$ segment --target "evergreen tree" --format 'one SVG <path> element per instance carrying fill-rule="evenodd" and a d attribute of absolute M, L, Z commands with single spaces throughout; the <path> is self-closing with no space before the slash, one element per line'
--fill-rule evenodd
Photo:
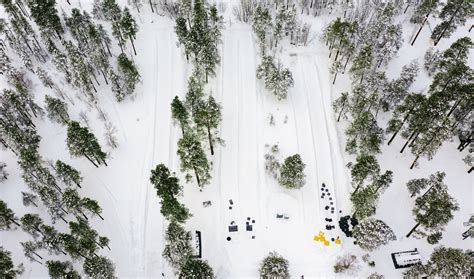
<path fill-rule="evenodd" d="M 107 258 L 100 256 L 94 256 L 85 259 L 83 267 L 86 275 L 95 278 L 107 279 L 111 278 L 115 278 L 115 267 L 113 263 Z"/>
<path fill-rule="evenodd" d="M 37 199 L 38 199 L 37 195 L 30 193 L 25 192 L 21 192 L 22 194 L 22 201 L 24 206 L 30 206 L 28 205 L 32 204 L 36 207 L 38 207 L 37 203 Z"/>
<path fill-rule="evenodd" d="M 372 68 L 373 60 L 372 47 L 371 45 L 367 45 L 360 50 L 352 62 L 352 67 L 351 67 L 350 71 L 353 75 L 354 78 L 359 79 L 361 84 L 363 80 L 366 72 L 366 71 L 370 71 Z"/>
<path fill-rule="evenodd" d="M 416 224 L 407 235 L 408 238 L 420 225 L 427 231 L 440 231 L 453 217 L 453 211 L 459 210 L 459 207 L 456 201 L 451 197 L 447 191 L 447 186 L 442 181 L 432 185 L 424 194 L 415 200 L 415 205 L 413 209 L 413 214 L 415 218 Z M 437 174 L 439 177 L 441 174 Z"/>
<path fill-rule="evenodd" d="M 351 172 L 352 182 L 355 187 L 354 193 L 358 191 L 359 188 L 363 185 L 366 180 L 372 181 L 376 179 L 380 172 L 380 167 L 378 162 L 375 156 L 362 153 L 362 154 L 358 155 L 356 159 L 356 163 L 352 166 Z"/>
<path fill-rule="evenodd" d="M 209 183 L 211 178 L 210 173 L 210 168 L 209 163 L 205 154 L 198 139 L 194 134 L 190 133 L 186 133 L 178 142 L 178 148 L 177 152 L 180 158 L 181 162 L 181 169 L 183 172 L 187 172 L 186 178 L 189 182 L 191 180 L 191 176 L 188 171 L 193 171 L 196 177 L 197 183 L 200 188 Z"/>
<path fill-rule="evenodd" d="M 118 57 L 118 71 L 123 81 L 123 86 L 121 92 L 120 90 L 121 95 L 116 95 L 117 101 L 122 101 L 126 96 L 134 93 L 136 84 L 140 81 L 140 76 L 136 67 L 133 61 L 129 60 L 126 55 L 122 53 Z"/>
<path fill-rule="evenodd" d="M 16 217 L 14 213 L 7 205 L 3 200 L 0 200 L 0 230 L 9 230 L 14 229 L 13 225 L 20 226 L 18 222 L 18 218 Z"/>
<path fill-rule="evenodd" d="M 64 32 L 58 13 L 55 7 L 57 2 L 54 0 L 46 1 L 32 0 L 28 0 L 27 3 L 30 10 L 31 15 L 37 24 L 42 30 L 47 32 L 51 34 L 51 33 L 55 33 L 59 39 L 62 39 L 62 35 Z"/>
<path fill-rule="evenodd" d="M 81 183 L 83 179 L 79 171 L 74 168 L 71 166 L 59 160 L 57 160 L 55 164 L 55 170 L 57 175 L 66 185 L 70 187 L 74 184 L 80 188 L 81 188 L 80 182 Z"/>
<path fill-rule="evenodd" d="M 97 167 L 103 163 L 107 166 L 105 161 L 106 155 L 102 150 L 94 134 L 90 132 L 87 128 L 81 127 L 79 123 L 75 121 L 71 121 L 68 123 L 67 138 L 67 145 L 70 153 L 74 156 L 84 156 L 93 164 Z M 97 164 L 93 161 L 95 160 Z"/>
<path fill-rule="evenodd" d="M 66 125 L 69 121 L 69 116 L 67 110 L 67 104 L 59 99 L 46 95 L 45 98 L 46 108 L 48 115 L 48 116 L 51 120 L 60 124 Z"/>
<path fill-rule="evenodd" d="M 6 169 L 7 164 L 3 162 L 0 162 L 0 182 L 4 182 L 8 177 L 8 172 L 4 169 Z"/>
<path fill-rule="evenodd" d="M 197 107 L 196 112 L 194 116 L 194 120 L 196 124 L 196 128 L 201 135 L 207 135 L 211 152 L 211 155 L 214 155 L 214 144 L 217 140 L 218 143 L 223 143 L 223 141 L 218 137 L 216 129 L 218 128 L 221 121 L 221 107 L 210 94 L 207 101 L 199 101 Z"/>
<path fill-rule="evenodd" d="M 105 219 L 101 216 L 102 210 L 97 201 L 91 199 L 86 197 L 85 197 L 81 199 L 82 208 L 88 211 L 93 215 L 96 215 L 103 220 Z"/>
<path fill-rule="evenodd" d="M 354 215 L 358 220 L 362 220 L 375 214 L 377 205 L 378 197 L 378 193 L 373 191 L 370 187 L 362 188 L 356 192 L 352 193 L 351 198 L 352 205 L 354 210 Z"/>
<path fill-rule="evenodd" d="M 166 166 L 162 164 L 156 166 L 155 170 L 152 170 L 150 180 L 157 192 L 158 197 L 160 197 L 161 201 L 161 208 L 160 212 L 168 221 L 173 222 L 183 223 L 191 216 L 188 209 L 182 204 L 177 200 L 177 197 L 182 196 L 182 187 L 179 183 L 179 179 L 172 174 Z"/>
<path fill-rule="evenodd" d="M 252 26 L 253 30 L 257 37 L 260 46 L 262 51 L 262 56 L 265 52 L 265 47 L 267 35 L 272 27 L 272 18 L 268 8 L 263 7 L 258 5 L 255 10 L 253 15 L 252 22 Z"/>
<path fill-rule="evenodd" d="M 305 164 L 303 163 L 299 154 L 295 154 L 286 158 L 283 163 L 280 170 L 280 176 L 279 181 L 280 185 L 290 189 L 298 189 L 304 186 L 306 174 L 305 176 L 304 172 Z"/>
<path fill-rule="evenodd" d="M 336 99 L 333 103 L 333 108 L 336 113 L 338 113 L 337 122 L 339 122 L 342 115 L 344 118 L 348 118 L 345 115 L 345 114 L 349 109 L 349 95 L 347 92 L 343 92 L 340 97 Z"/>
<path fill-rule="evenodd" d="M 21 221 L 21 226 L 24 231 L 28 233 L 34 238 L 36 239 L 42 233 L 40 229 L 43 224 L 43 220 L 40 218 L 38 214 L 26 214 L 22 216 Z"/>
<path fill-rule="evenodd" d="M 171 104 L 171 108 L 172 118 L 175 122 L 178 122 L 181 128 L 182 134 L 183 136 L 187 130 L 191 127 L 189 127 L 189 115 L 185 106 L 180 100 L 178 96 L 177 97 L 176 95 Z"/>
<path fill-rule="evenodd" d="M 68 211 L 68 212 L 73 214 L 77 217 L 80 213 L 85 219 L 89 219 L 87 217 L 82 210 L 82 200 L 78 192 L 72 188 L 68 188 L 64 190 L 62 197 L 62 203 Z"/>
<path fill-rule="evenodd" d="M 438 50 L 434 50 L 434 48 L 430 47 L 426 52 L 424 56 L 424 68 L 427 72 L 429 76 L 433 75 L 438 69 L 439 63 L 441 59 L 441 52 Z"/>
<path fill-rule="evenodd" d="M 448 0 L 446 4 L 442 9 L 439 16 L 443 21 L 433 29 L 431 37 L 434 41 L 434 45 L 437 45 L 441 38 L 446 38 L 450 36 L 456 29 L 458 25 L 463 25 L 467 20 L 470 16 L 471 18 L 474 13 L 474 7 L 470 1 L 462 0 Z"/>
<path fill-rule="evenodd" d="M 184 266 L 186 262 L 193 254 L 193 247 L 191 243 L 191 234 L 187 231 L 181 226 L 177 223 L 171 222 L 168 227 L 165 233 L 165 247 L 163 251 L 162 255 L 167 262 L 176 270 L 180 270 Z"/>
<path fill-rule="evenodd" d="M 363 219 L 353 230 L 353 235 L 358 245 L 365 250 L 372 251 L 383 245 L 387 244 L 390 240 L 396 240 L 396 237 L 391 228 L 386 224 L 383 221 L 371 218 Z"/>
<path fill-rule="evenodd" d="M 465 278 L 469 277 L 474 266 L 471 256 L 467 253 L 460 249 L 441 247 L 436 247 L 431 255 L 429 260 L 425 265 L 419 264 L 411 267 L 404 274 L 405 276 L 416 277 L 451 278 Z"/>
<path fill-rule="evenodd" d="M 193 278 L 210 279 L 215 278 L 214 274 L 212 269 L 207 262 L 199 259 L 189 258 L 188 259 L 185 263 L 181 268 L 179 272 L 179 278 Z"/>
<path fill-rule="evenodd" d="M 346 151 L 351 154 L 356 154 L 357 152 L 371 154 L 380 153 L 380 146 L 384 139 L 384 135 L 383 130 L 378 126 L 377 122 L 372 113 L 365 111 L 357 115 L 346 131 L 347 138 L 346 147 Z"/>
<path fill-rule="evenodd" d="M 384 111 L 392 110 L 398 107 L 398 106 L 406 97 L 409 93 L 409 89 L 413 83 L 418 73 L 419 69 L 418 62 L 414 61 L 402 67 L 402 70 L 399 78 L 392 81 L 388 83 L 386 90 L 385 95 L 382 100 L 383 106 Z"/>
<path fill-rule="evenodd" d="M 123 12 L 122 15 L 120 24 L 121 26 L 123 35 L 129 38 L 133 48 L 135 55 L 137 54 L 136 51 L 134 44 L 134 39 L 136 38 L 136 34 L 138 31 L 138 26 L 133 17 L 130 13 L 129 9 L 126 7 Z"/>
<path fill-rule="evenodd" d="M 429 179 L 424 178 L 414 179 L 409 180 L 406 185 L 407 185 L 408 190 L 411 195 L 411 197 L 413 197 L 420 194 L 422 190 L 428 189 L 429 192 L 432 188 L 439 189 L 437 188 L 442 189 L 446 187 L 443 182 L 443 181 L 445 177 L 445 173 L 443 172 L 437 172 L 434 174 L 430 175 Z"/>
<path fill-rule="evenodd" d="M 40 242 L 36 242 L 28 241 L 26 242 L 20 242 L 21 246 L 22 244 L 24 254 L 26 258 L 33 262 L 37 262 L 41 264 L 43 263 L 40 260 L 44 259 L 35 251 L 42 248 L 42 243 Z"/>
<path fill-rule="evenodd" d="M 46 264 L 48 269 L 49 275 L 52 279 L 60 279 L 64 278 L 73 279 L 77 279 L 81 278 L 78 272 L 74 270 L 72 263 L 68 261 L 60 262 L 62 261 L 47 261 Z"/>
<path fill-rule="evenodd" d="M 13 262 L 11 258 L 11 252 L 10 252 L 6 250 L 1 246 L 0 247 L 0 277 L 2 278 L 9 279 L 13 279 L 22 274 L 24 271 L 23 265 L 21 263 L 16 269 Z"/>
<path fill-rule="evenodd" d="M 37 67 L 35 72 L 40 80 L 44 86 L 53 89 L 54 83 L 52 80 L 52 79 L 48 73 L 40 67 Z"/>
<path fill-rule="evenodd" d="M 191 111 L 191 115 L 193 118 L 197 111 L 197 108 L 199 100 L 204 96 L 203 86 L 199 79 L 193 75 L 189 78 L 188 83 L 188 90 L 186 94 L 185 105 L 186 103 L 187 109 Z"/>
<path fill-rule="evenodd" d="M 283 279 L 290 278 L 289 269 L 289 261 L 280 255 L 276 252 L 270 252 L 267 257 L 264 258 L 260 265 L 259 272 L 261 278 L 281 278 Z"/>
<path fill-rule="evenodd" d="M 186 23 L 186 19 L 183 17 L 178 17 L 176 20 L 175 28 L 175 32 L 177 36 L 179 45 L 183 45 L 187 61 L 188 60 L 189 62 L 189 54 L 190 50 L 189 47 L 190 42 L 189 35 L 189 31 Z"/>

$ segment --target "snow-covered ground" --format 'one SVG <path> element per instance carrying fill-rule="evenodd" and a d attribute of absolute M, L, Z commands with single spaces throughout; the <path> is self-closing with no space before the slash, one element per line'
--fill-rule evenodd
<path fill-rule="evenodd" d="M 222 61 L 206 88 L 222 105 L 222 123 L 219 136 L 225 140 L 225 146 L 217 148 L 212 160 L 212 181 L 201 193 L 194 183 L 185 184 L 183 201 L 194 216 L 185 224 L 188 230 L 202 232 L 203 256 L 213 268 L 218 278 L 257 278 L 259 262 L 269 251 L 276 251 L 289 260 L 291 276 L 297 278 L 304 274 L 305 278 L 334 277 L 333 268 L 335 257 L 349 251 L 360 255 L 365 254 L 340 232 L 336 222 L 340 216 L 350 214 L 349 194 L 351 190 L 349 171 L 344 165 L 354 159 L 344 154 L 344 124 L 337 124 L 331 103 L 341 91 L 350 89 L 348 75 L 341 75 L 333 87 L 329 69 L 328 48 L 318 40 L 323 28 L 332 18 L 326 16 L 309 20 L 312 24 L 313 39 L 308 47 L 283 47 L 276 54 L 293 73 L 295 83 L 286 101 L 279 101 L 264 88 L 262 81 L 256 79 L 255 72 L 260 59 L 254 36 L 250 27 L 231 18 L 233 0 L 228 4 L 220 54 Z M 138 55 L 134 57 L 142 77 L 135 99 L 117 103 L 107 86 L 99 87 L 99 104 L 117 128 L 119 148 L 110 150 L 109 166 L 96 168 L 83 158 L 71 158 L 65 144 L 66 128 L 46 119 L 35 122 L 42 137 L 40 152 L 46 160 L 60 159 L 80 170 L 84 177 L 81 194 L 97 200 L 103 208 L 105 221 L 93 220 L 92 225 L 101 234 L 111 238 L 111 251 L 102 251 L 116 263 L 116 273 L 119 278 L 141 278 L 174 277 L 171 270 L 161 256 L 166 222 L 161 215 L 158 197 L 149 181 L 150 170 L 162 162 L 178 174 L 184 184 L 184 176 L 179 173 L 179 159 L 176 154 L 178 140 L 181 132 L 171 119 L 170 104 L 175 95 L 184 97 L 191 69 L 181 49 L 177 47 L 173 20 L 152 14 L 145 6 L 137 17 L 140 28 L 136 42 Z M 411 211 L 414 200 L 409 198 L 405 183 L 412 178 L 425 177 L 438 170 L 447 172 L 446 180 L 451 194 L 462 206 L 449 224 L 440 243 L 452 247 L 467 248 L 473 244 L 471 240 L 462 241 L 460 235 L 465 229 L 462 225 L 472 211 L 472 177 L 468 175 L 460 153 L 455 150 L 456 142 L 444 145 L 432 161 L 420 160 L 420 168 L 413 170 L 408 169 L 412 156 L 408 151 L 403 154 L 397 153 L 403 142 L 399 138 L 390 146 L 385 145 L 379 159 L 382 168 L 394 171 L 394 180 L 391 186 L 381 197 L 376 217 L 385 221 L 396 233 L 398 240 L 374 252 L 375 269 L 361 263 L 362 270 L 356 275 L 363 277 L 375 271 L 390 278 L 400 277 L 401 271 L 395 270 L 390 258 L 390 252 L 418 248 L 426 261 L 433 247 L 424 240 L 403 238 L 414 223 Z M 267 145 L 279 144 L 281 159 L 299 152 L 306 167 L 306 184 L 301 190 L 285 190 L 265 172 L 264 155 L 268 150 Z M 0 160 L 8 163 L 9 180 L 0 185 L 0 197 L 20 216 L 26 213 L 38 213 L 47 220 L 45 210 L 22 206 L 20 191 L 27 189 L 21 178 L 15 155 L 0 149 Z M 26 269 L 23 278 L 47 277 L 46 267 L 25 260 L 19 242 L 30 237 L 19 229 L 15 231 L 0 232 L 0 244 L 13 253 L 14 262 L 24 262 Z M 414 48 L 405 44 L 388 68 L 388 77 L 396 77 L 402 66 L 413 59 L 422 57 L 429 43 L 429 29 L 425 27 Z M 96 112 L 77 99 L 74 106 L 69 104 L 70 115 L 77 120 L 80 112 L 86 112 L 90 126 L 104 146 L 103 127 Z M 54 94 L 44 87 L 31 73 L 37 103 L 43 104 L 43 94 Z M 321 231 L 326 232 L 326 238 L 341 238 L 343 244 L 326 246 L 312 239 Z M 414 90 L 425 90 L 430 83 L 424 72 L 414 85 Z M 90 10 L 92 1 L 71 0 L 72 6 Z M 404 38 L 407 42 L 417 27 L 405 22 Z M 328 196 L 321 198 L 322 192 L 330 193 L 333 198 L 334 215 L 324 208 L 330 203 Z M 325 218 L 332 218 L 335 229 L 327 233 Z M 252 232 L 244 230 L 248 219 L 255 220 Z M 453 40 L 443 39 L 437 49 L 445 49 Z M 452 38 L 468 35 L 467 28 L 463 27 Z M 228 227 L 233 220 L 238 226 L 238 232 L 229 232 Z M 276 219 L 276 213 L 289 215 L 289 220 Z M 274 115 L 275 125 L 269 125 L 269 114 Z M 203 208 L 202 201 L 212 201 L 212 206 Z M 54 74 L 54 66 L 47 64 L 46 68 Z M 58 223 L 58 229 L 67 229 L 64 223 Z M 65 3 L 60 3 L 67 12 L 71 8 Z M 72 98 L 75 92 L 66 88 Z"/>

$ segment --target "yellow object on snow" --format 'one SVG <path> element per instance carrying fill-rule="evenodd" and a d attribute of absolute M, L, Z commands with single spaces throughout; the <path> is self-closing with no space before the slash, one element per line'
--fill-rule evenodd
<path fill-rule="evenodd" d="M 340 239 L 336 239 L 335 242 L 335 244 L 339 244 L 337 245 L 341 244 L 341 240 Z"/>

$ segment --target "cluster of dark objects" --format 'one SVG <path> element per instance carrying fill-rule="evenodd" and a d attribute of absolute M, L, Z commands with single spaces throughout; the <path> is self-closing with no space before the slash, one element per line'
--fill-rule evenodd
<path fill-rule="evenodd" d="M 358 224 L 358 220 L 353 216 L 348 215 L 346 216 L 342 216 L 339 221 L 339 226 L 346 236 L 347 237 L 351 237 L 353 236 L 352 229 Z"/>
<path fill-rule="evenodd" d="M 326 211 L 330 211 L 331 215 L 335 213 L 335 209 L 334 204 L 333 197 L 331 197 L 331 193 L 329 193 L 329 189 L 327 188 L 326 187 L 325 183 L 322 183 L 321 194 L 321 199 L 325 199 L 326 195 L 329 201 L 329 205 L 326 205 L 325 208 Z M 326 227 L 325 227 L 327 231 L 337 228 L 332 224 L 333 220 L 332 218 L 325 218 L 326 223 L 327 221 Z M 339 211 L 340 214 L 343 211 Z"/>

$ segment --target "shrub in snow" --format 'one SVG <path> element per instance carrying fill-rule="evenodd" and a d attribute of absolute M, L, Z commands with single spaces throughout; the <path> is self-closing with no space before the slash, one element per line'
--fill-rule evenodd
<path fill-rule="evenodd" d="M 258 79 L 263 79 L 265 84 L 265 88 L 269 90 L 276 96 L 278 100 L 286 99 L 289 87 L 292 87 L 294 83 L 292 75 L 288 68 L 283 68 L 281 64 L 275 65 L 272 57 L 267 55 L 262 57 L 262 63 L 257 67 L 257 71 L 256 75 Z"/>
<path fill-rule="evenodd" d="M 378 248 L 379 246 L 387 244 L 390 240 L 396 240 L 396 237 L 391 228 L 383 222 L 383 221 L 371 218 L 363 220 L 354 228 L 353 233 L 354 237 L 361 248 L 365 250 L 372 251 Z"/>
<path fill-rule="evenodd" d="M 259 270 L 261 278 L 277 278 L 279 279 L 290 278 L 289 271 L 289 262 L 279 254 L 275 252 L 270 252 L 269 254 L 262 262 Z"/>
<path fill-rule="evenodd" d="M 341 273 L 352 274 L 356 272 L 360 268 L 359 263 L 356 256 L 351 254 L 346 254 L 338 257 L 334 266 L 334 272 L 337 273 Z"/>
<path fill-rule="evenodd" d="M 278 179 L 280 167 L 281 167 L 280 163 L 277 158 L 276 156 L 279 152 L 279 148 L 277 144 L 276 144 L 271 147 L 271 148 L 270 152 L 269 152 L 264 155 L 265 161 L 265 168 L 270 175 L 276 179 Z"/>
<path fill-rule="evenodd" d="M 370 267 L 375 267 L 375 261 L 372 260 L 370 254 L 364 254 L 362 257 L 363 262 L 367 263 Z"/>
<path fill-rule="evenodd" d="M 442 232 L 437 232 L 433 233 L 429 235 L 428 234 L 427 241 L 428 243 L 433 245 L 439 243 L 439 239 L 440 241 L 442 238 Z"/>
<path fill-rule="evenodd" d="M 207 261 L 199 260 L 201 259 L 188 258 L 188 259 L 184 265 L 181 269 L 179 273 L 179 278 L 194 278 L 205 279 L 214 278 L 214 274 L 212 268 L 208 265 Z"/>
<path fill-rule="evenodd" d="M 293 189 L 297 189 L 303 187 L 305 183 L 305 176 L 304 172 L 305 164 L 303 163 L 299 154 L 295 154 L 295 155 L 287 157 L 282 165 L 280 170 L 280 174 L 279 183 L 283 186 L 287 188 Z"/>
<path fill-rule="evenodd" d="M 383 279 L 386 278 L 382 275 L 375 272 L 368 276 L 368 279 Z"/>

